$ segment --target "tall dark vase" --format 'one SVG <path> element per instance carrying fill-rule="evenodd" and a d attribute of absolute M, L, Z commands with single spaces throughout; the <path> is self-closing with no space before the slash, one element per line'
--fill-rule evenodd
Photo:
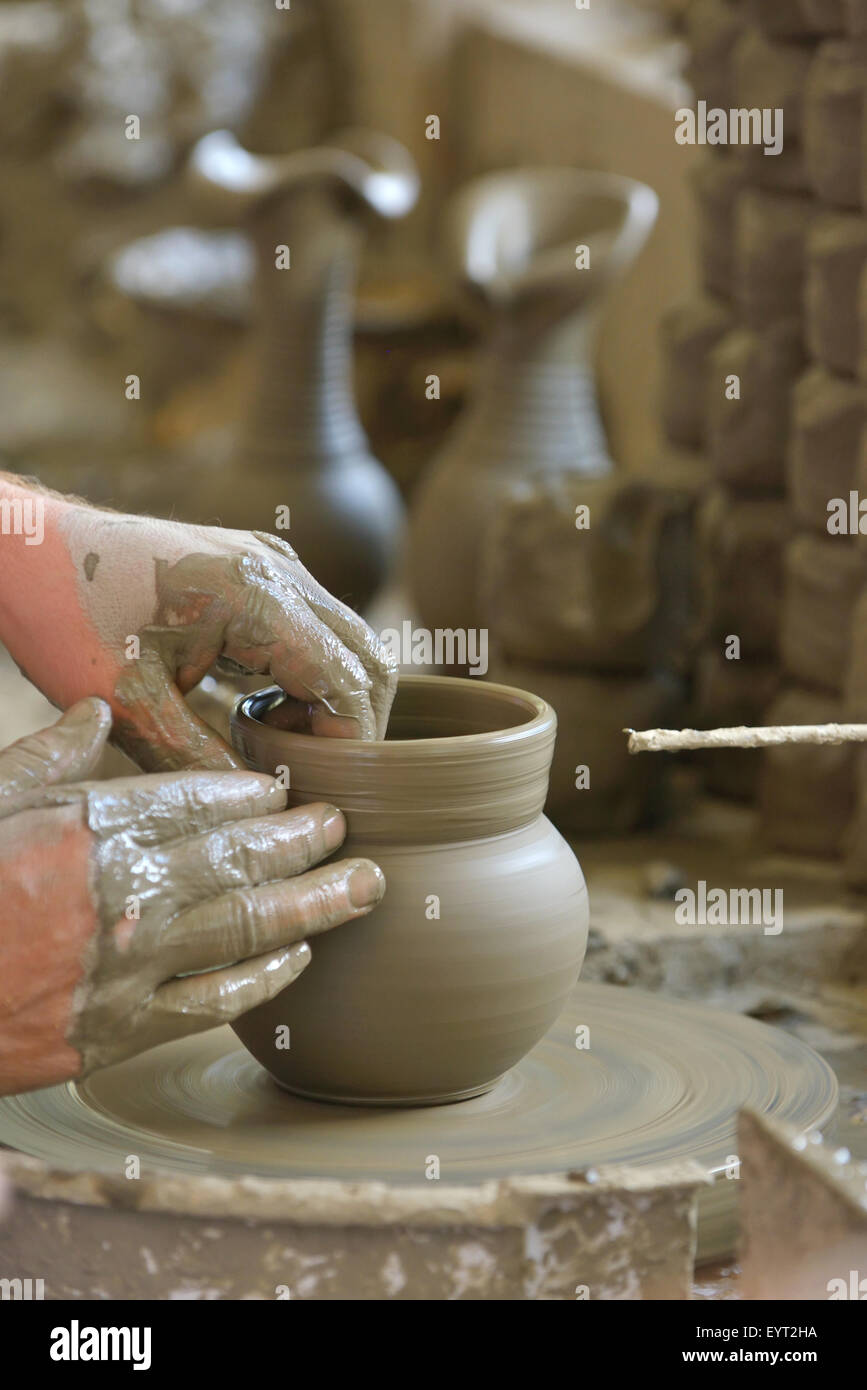
<path fill-rule="evenodd" d="M 413 164 L 403 148 L 386 137 L 351 131 L 331 145 L 280 158 L 252 156 L 224 131 L 201 140 L 192 157 L 192 175 L 243 215 L 256 252 L 255 332 L 255 384 L 240 436 L 234 465 L 225 481 L 232 494 L 223 508 L 226 524 L 245 529 L 275 530 L 292 544 L 307 567 L 327 589 L 357 609 L 363 609 L 393 566 L 403 527 L 403 510 L 398 490 L 383 466 L 373 457 L 357 414 L 352 383 L 353 290 L 364 208 L 384 217 L 400 216 L 411 208 L 418 188 Z"/>
<path fill-rule="evenodd" d="M 487 626 L 480 590 L 480 562 L 485 534 L 507 489 L 532 475 L 571 472 L 591 478 L 613 470 L 597 398 L 594 363 L 595 329 L 602 295 L 638 255 L 655 222 L 657 197 L 647 186 L 618 176 L 565 169 L 511 170 L 475 181 L 456 197 L 446 224 L 452 258 L 467 287 L 486 305 L 490 317 L 489 334 L 477 392 L 415 494 L 410 526 L 409 562 L 416 604 L 428 628 L 471 628 Z M 579 249 L 589 248 L 589 265 L 578 267 Z"/>

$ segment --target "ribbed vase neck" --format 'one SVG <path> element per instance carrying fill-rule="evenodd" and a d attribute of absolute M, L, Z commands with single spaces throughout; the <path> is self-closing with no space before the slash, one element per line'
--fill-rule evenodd
<path fill-rule="evenodd" d="M 259 211 L 252 228 L 257 261 L 255 339 L 256 385 L 243 436 L 244 456 L 277 463 L 315 461 L 366 452 L 367 441 L 357 415 L 352 382 L 353 295 L 358 234 L 334 193 L 317 189 L 300 189 Z M 289 268 L 278 268 L 277 263 L 279 247 L 288 247 Z"/>
<path fill-rule="evenodd" d="M 612 467 L 599 405 L 593 357 L 594 340 L 593 321 L 585 310 L 552 324 L 539 324 L 527 316 L 504 313 L 496 327 L 483 362 L 476 394 L 459 428 L 459 448 L 473 448 L 476 463 L 502 469 L 512 465 L 525 471 L 530 463 L 535 471 L 568 469 L 592 476 L 609 473 Z"/>

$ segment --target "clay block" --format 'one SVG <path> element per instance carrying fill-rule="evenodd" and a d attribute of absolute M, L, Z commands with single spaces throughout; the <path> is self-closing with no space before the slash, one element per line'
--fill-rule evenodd
<path fill-rule="evenodd" d="M 686 447 L 700 447 L 704 441 L 706 422 L 706 382 L 709 352 L 732 325 L 732 315 L 725 302 L 709 296 L 703 296 L 675 306 L 666 313 L 661 324 L 663 352 L 662 397 L 662 415 L 665 432 L 670 440 Z"/>
<path fill-rule="evenodd" d="M 783 488 L 785 481 L 791 390 L 804 361 L 798 322 L 788 320 L 759 331 L 739 327 L 719 342 L 709 356 L 708 427 L 708 451 L 717 481 L 744 491 L 767 492 Z M 727 399 L 726 380 L 733 375 L 739 379 L 739 399 Z"/>
<path fill-rule="evenodd" d="M 733 147 L 732 156 L 741 170 L 746 184 L 757 188 L 786 193 L 807 193 L 809 189 L 805 156 L 802 144 L 789 141 L 787 132 L 782 151 L 776 156 L 765 156 L 763 146 L 747 145 Z"/>
<path fill-rule="evenodd" d="M 843 855 L 846 832 L 855 806 L 855 770 L 851 747 L 844 745 L 789 745 L 767 749 L 759 778 L 759 801 L 763 839 L 771 846 L 791 853 L 838 858 Z M 843 701 L 833 695 L 795 687 L 786 688 L 768 709 L 763 722 L 772 725 L 815 724 L 842 721 Z"/>
<path fill-rule="evenodd" d="M 804 121 L 804 143 L 810 188 L 824 201 L 841 207 L 860 208 L 862 199 L 863 119 L 867 86 L 867 44 L 850 40 L 829 40 L 819 46 L 806 85 Z"/>
<path fill-rule="evenodd" d="M 797 0 L 801 15 L 816 33 L 824 33 L 830 35 L 846 33 L 846 10 L 847 0 Z"/>
<path fill-rule="evenodd" d="M 779 668 L 770 661 L 751 662 L 727 659 L 719 648 L 702 652 L 696 667 L 696 727 L 709 728 L 761 724 L 766 710 L 776 695 L 780 680 Z M 754 797 L 763 755 L 751 750 L 725 749 L 698 754 L 706 788 L 718 795 L 747 801 Z"/>
<path fill-rule="evenodd" d="M 672 490 L 681 495 L 691 505 L 696 505 L 714 480 L 706 454 L 700 451 L 687 449 L 667 442 L 656 452 L 646 464 L 646 477 L 659 487 Z M 636 470 L 636 477 L 645 476 L 645 472 Z"/>
<path fill-rule="evenodd" d="M 808 229 L 818 210 L 814 200 L 804 197 L 751 190 L 741 194 L 737 200 L 735 219 L 735 292 L 737 303 L 748 326 L 760 327 L 801 315 L 805 270 L 805 246 Z"/>
<path fill-rule="evenodd" d="M 790 542 L 785 552 L 785 584 L 780 635 L 780 646 L 783 668 L 794 679 L 812 687 L 837 693 L 843 690 L 849 663 L 852 620 L 855 606 L 867 579 L 865 557 L 847 538 L 800 535 Z"/>
<path fill-rule="evenodd" d="M 851 753 L 854 771 L 854 810 L 844 838 L 844 880 L 847 886 L 860 892 L 867 890 L 867 750 L 853 746 Z M 864 690 L 863 677 L 859 676 L 857 687 L 851 693 L 852 706 L 864 709 Z M 850 693 L 847 689 L 845 716 L 849 718 Z"/>
<path fill-rule="evenodd" d="M 855 37 L 867 37 L 867 0 L 843 0 L 848 32 Z"/>
<path fill-rule="evenodd" d="M 854 722 L 867 722 L 867 585 L 864 592 L 860 595 L 855 604 L 852 615 L 850 634 L 850 656 L 845 685 L 845 718 Z"/>
<path fill-rule="evenodd" d="M 867 261 L 867 219 L 856 215 L 827 213 L 816 219 L 807 235 L 806 340 L 811 356 L 833 371 L 853 375 L 858 371 L 861 343 L 859 292 L 862 271 Z"/>
<path fill-rule="evenodd" d="M 689 517 L 691 502 L 680 490 L 620 475 L 602 479 L 582 479 L 569 475 L 527 483 L 498 509 L 483 549 L 481 593 L 493 642 L 510 659 L 608 672 L 639 672 L 681 661 L 691 616 L 688 577 L 691 551 Z"/>
<path fill-rule="evenodd" d="M 703 285 L 707 291 L 729 301 L 735 291 L 735 219 L 738 195 L 746 184 L 747 175 L 741 163 L 729 154 L 718 152 L 697 162 L 690 176 L 696 201 L 699 260 Z"/>
<path fill-rule="evenodd" d="M 679 682 L 664 676 L 635 678 L 586 674 L 522 662 L 502 660 L 493 664 L 490 679 L 532 691 L 550 703 L 558 715 L 558 732 L 545 812 L 561 830 L 585 834 L 621 832 L 653 820 L 660 808 L 665 768 L 658 758 L 629 756 L 623 728 L 671 727 L 670 721 L 681 717 L 683 691 Z M 588 769 L 589 785 L 577 787 L 577 769 Z"/>
<path fill-rule="evenodd" d="M 867 383 L 867 265 L 865 265 L 860 276 L 857 292 L 857 309 L 859 324 L 858 338 L 859 346 L 857 366 L 857 373 L 862 382 Z"/>
<path fill-rule="evenodd" d="M 867 1283 L 861 1284 L 867 1269 L 867 1165 L 852 1162 L 847 1151 L 822 1142 L 822 1136 L 814 1131 L 805 1136 L 790 1126 L 746 1110 L 738 1118 L 738 1145 L 740 1161 L 741 1291 L 743 1299 L 784 1301 L 864 1299 Z"/>
<path fill-rule="evenodd" d="M 732 103 L 732 50 L 741 32 L 742 22 L 736 7 L 723 0 L 693 0 L 685 18 L 685 33 L 689 54 L 685 75 L 699 99 L 706 100 L 709 106 L 730 107 Z"/>
<path fill-rule="evenodd" d="M 867 387 L 850 379 L 832 375 L 822 367 L 813 367 L 799 380 L 792 394 L 792 426 L 789 465 L 789 491 L 795 516 L 800 523 L 828 537 L 828 502 L 835 498 L 847 499 L 856 483 L 861 435 L 867 416 Z"/>
<path fill-rule="evenodd" d="M 784 144 L 797 144 L 801 133 L 804 84 L 813 60 L 812 49 L 796 43 L 787 43 L 771 40 L 757 28 L 749 28 L 740 37 L 734 47 L 732 55 L 734 98 L 732 105 L 738 108 L 784 110 L 783 128 Z M 762 152 L 763 161 L 773 165 L 780 156 L 767 156 Z"/>
<path fill-rule="evenodd" d="M 747 0 L 746 13 L 769 35 L 774 37 L 800 39 L 824 33 L 827 29 L 827 20 L 816 16 L 813 5 L 805 4 L 803 0 Z M 822 0 L 826 7 L 835 5 L 838 0 Z"/>
<path fill-rule="evenodd" d="M 843 513 L 842 522 L 843 534 L 846 534 L 846 522 L 848 522 L 848 533 L 854 535 L 854 542 L 857 550 L 867 561 L 867 429 L 861 434 L 853 492 L 849 498 L 849 504 Z M 839 507 L 834 522 L 835 527 L 840 523 Z"/>
<path fill-rule="evenodd" d="M 867 890 L 867 749 L 854 747 L 851 752 L 854 767 L 855 801 L 854 811 L 846 832 L 844 843 L 844 879 L 847 886 L 860 892 Z M 865 706 L 864 693 L 865 688 L 862 668 L 851 692 L 847 690 L 846 715 L 848 719 L 850 707 L 863 711 Z M 859 713 L 858 722 L 863 717 Z"/>
<path fill-rule="evenodd" d="M 743 500 L 716 488 L 701 507 L 697 520 L 696 541 L 701 592 L 702 624 L 706 641 L 723 647 L 730 634 L 740 638 L 740 659 L 750 662 L 776 654 L 783 593 L 783 552 L 791 532 L 790 510 L 785 500 Z"/>
<path fill-rule="evenodd" d="M 431 1182 L 424 1188 L 333 1181 L 142 1177 L 132 1210 L 126 1182 L 96 1174 L 55 1174 L 37 1161 L 16 1156 L 7 1162 L 15 1188 L 11 1214 L 3 1229 L 2 1277 L 44 1277 L 46 1298 L 109 1298 L 123 1300 L 183 1298 L 329 1300 L 463 1300 L 688 1299 L 695 1253 L 696 1198 L 708 1185 L 702 1168 L 689 1161 L 639 1170 L 602 1164 L 590 1174 L 545 1175 L 465 1186 Z"/>

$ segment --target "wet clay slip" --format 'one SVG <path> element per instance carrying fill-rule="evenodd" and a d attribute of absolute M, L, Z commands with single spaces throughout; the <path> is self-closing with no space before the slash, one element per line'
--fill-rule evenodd
<path fill-rule="evenodd" d="M 233 743 L 252 768 L 278 775 L 288 767 L 290 805 L 326 800 L 341 807 L 349 832 L 341 853 L 371 856 L 387 876 L 386 898 L 367 919 L 316 943 L 313 961 L 303 980 L 237 1022 L 238 1037 L 278 1081 L 299 1095 L 352 1103 L 407 1105 L 435 1104 L 484 1093 L 548 1032 L 564 1005 L 582 965 L 588 930 L 588 899 L 581 869 L 564 840 L 542 814 L 556 731 L 556 716 L 545 702 L 525 692 L 473 680 L 412 676 L 401 679 L 385 742 L 334 740 L 293 733 L 262 721 L 280 718 L 281 691 L 277 687 L 243 698 L 232 717 Z"/>

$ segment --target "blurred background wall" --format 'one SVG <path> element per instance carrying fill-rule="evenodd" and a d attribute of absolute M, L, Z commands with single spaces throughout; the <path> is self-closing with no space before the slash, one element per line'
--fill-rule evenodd
<path fill-rule="evenodd" d="M 193 205 L 182 173 L 185 154 L 196 137 L 220 125 L 235 129 L 250 147 L 271 153 L 303 148 L 344 124 L 364 124 L 394 135 L 409 147 L 421 168 L 422 194 L 416 214 L 372 239 L 359 311 L 362 332 L 388 321 L 394 334 L 423 319 L 448 318 L 438 273 L 438 226 L 448 195 L 465 180 L 486 170 L 517 164 L 569 164 L 630 174 L 649 182 L 663 198 L 660 223 L 640 269 L 618 292 L 607 321 L 601 359 L 603 391 L 615 457 L 629 465 L 653 450 L 656 324 L 662 308 L 693 281 L 685 153 L 672 139 L 672 111 L 684 95 L 677 73 L 681 50 L 657 15 L 621 0 L 579 12 L 559 0 L 292 0 L 291 10 L 249 0 L 0 0 L 0 169 L 5 195 L 0 221 L 0 448 L 9 466 L 60 469 L 60 456 L 86 470 L 77 480 L 105 500 L 137 499 L 133 460 L 124 486 L 102 485 L 96 474 L 121 467 L 120 454 L 182 443 L 231 419 L 243 375 L 244 295 L 230 283 L 244 268 L 227 250 L 209 266 L 158 263 L 117 285 L 112 255 L 141 237 L 179 226 L 206 226 L 213 213 Z M 367 419 L 380 454 L 410 485 L 424 449 L 407 459 L 387 420 Z M 121 376 L 136 369 L 148 350 L 158 357 L 138 410 L 125 409 Z M 361 409 L 374 418 L 381 394 L 368 353 Z M 200 379 L 221 382 L 208 407 L 187 389 Z M 433 112 L 441 119 L 441 139 L 425 139 L 425 118 Z M 140 120 L 140 139 L 126 139 L 125 122 L 131 114 Z M 221 304 L 211 280 L 228 279 Z M 454 362 L 454 390 L 459 393 L 465 378 Z M 174 280 L 199 279 L 195 294 Z M 185 343 L 184 353 L 172 353 L 172 337 Z"/>
<path fill-rule="evenodd" d="M 695 282 L 692 217 L 686 179 L 693 154 L 673 141 L 673 110 L 685 100 L 682 47 L 659 6 L 610 0 L 583 11 L 559 0 L 293 0 L 289 9 L 260 0 L 0 0 L 0 465 L 102 504 L 232 526 L 232 505 L 209 503 L 217 470 L 231 469 L 239 419 L 253 387 L 250 345 L 252 257 L 243 226 L 194 195 L 184 171 L 191 147 L 207 131 L 227 126 L 253 151 L 280 154 L 313 146 L 344 125 L 364 125 L 397 137 L 416 159 L 422 180 L 418 207 L 404 222 L 368 227 L 355 312 L 355 373 L 359 409 L 374 450 L 408 497 L 472 391 L 479 333 L 444 263 L 441 223 L 451 195 L 467 180 L 490 170 L 522 165 L 569 165 L 636 176 L 660 193 L 661 215 L 649 247 L 607 304 L 600 354 L 601 396 L 615 462 L 632 470 L 653 460 L 657 447 L 657 334 L 660 315 Z M 4 743 L 46 720 L 44 703 L 7 663 L 1 670 Z M 422 385 L 431 371 L 440 376 L 443 400 L 432 410 Z M 427 139 L 430 115 L 439 117 L 439 139 Z M 130 374 L 140 379 L 139 396 L 127 398 Z"/>

